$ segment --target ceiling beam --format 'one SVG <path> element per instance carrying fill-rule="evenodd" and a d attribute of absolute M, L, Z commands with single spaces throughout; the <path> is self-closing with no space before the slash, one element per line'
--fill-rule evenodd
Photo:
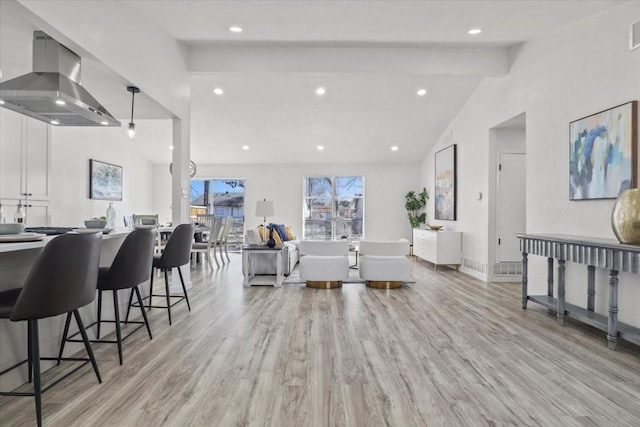
<path fill-rule="evenodd" d="M 433 47 L 369 47 L 355 46 L 343 47 L 309 46 L 281 44 L 267 46 L 245 45 L 191 45 L 188 50 L 187 67 L 191 73 L 303 73 L 377 73 L 451 75 L 494 77 L 505 76 L 508 72 L 508 54 L 506 48 Z"/>

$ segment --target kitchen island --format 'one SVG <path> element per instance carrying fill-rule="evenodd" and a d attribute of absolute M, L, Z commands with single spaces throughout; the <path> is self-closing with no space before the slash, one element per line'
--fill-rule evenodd
<path fill-rule="evenodd" d="M 22 286 L 28 275 L 30 270 L 43 247 L 58 236 L 47 236 L 43 240 L 31 242 L 0 243 L 0 291 Z M 14 322 L 3 318 L 0 322 L 0 371 L 5 369 L 25 359 L 27 354 L 27 322 Z M 62 315 L 42 320 L 39 327 L 41 356 L 57 356 L 62 335 L 65 316 Z M 127 228 L 122 228 L 103 235 L 100 266 L 110 266 L 125 237 L 132 231 Z M 9 391 L 27 382 L 27 364 L 0 377 L 0 390 Z M 97 300 L 79 310 L 85 325 L 95 321 L 97 315 Z M 79 343 L 68 343 L 64 353 L 68 355 L 84 349 L 83 344 Z M 121 314 L 125 314 L 129 296 L 127 291 L 122 293 L 120 306 Z M 101 336 L 111 333 L 115 328 L 113 324 L 103 323 Z M 103 302 L 103 313 L 112 313 L 112 306 L 109 298 L 105 298 Z M 42 361 L 42 370 L 50 368 L 55 362 Z M 94 331 L 89 330 L 88 334 L 91 339 L 95 336 Z M 146 288 L 142 289 L 145 294 Z"/>

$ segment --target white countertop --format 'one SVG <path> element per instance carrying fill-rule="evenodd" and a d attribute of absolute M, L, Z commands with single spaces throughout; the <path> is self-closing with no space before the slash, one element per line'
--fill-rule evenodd
<path fill-rule="evenodd" d="M 57 237 L 56 234 L 52 236 L 47 236 L 43 239 L 38 241 L 24 242 L 0 243 L 0 253 L 12 252 L 31 249 L 41 248 L 45 246 L 48 242 Z M 109 233 L 102 235 L 104 240 L 120 238 L 130 233 L 133 229 L 129 228 L 117 228 Z"/>

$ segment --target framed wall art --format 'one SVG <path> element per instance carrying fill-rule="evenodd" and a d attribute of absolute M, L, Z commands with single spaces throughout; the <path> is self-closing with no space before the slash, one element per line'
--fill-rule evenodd
<path fill-rule="evenodd" d="M 615 198 L 624 190 L 637 187 L 637 101 L 632 101 L 574 121 L 570 123 L 570 177 L 569 190 L 570 200 L 604 199 Z"/>
<path fill-rule="evenodd" d="M 119 166 L 91 159 L 90 160 L 90 199 L 118 201 L 122 200 L 122 182 L 123 168 Z"/>
<path fill-rule="evenodd" d="M 456 220 L 456 145 L 454 144 L 435 153 L 435 219 L 446 220 Z"/>

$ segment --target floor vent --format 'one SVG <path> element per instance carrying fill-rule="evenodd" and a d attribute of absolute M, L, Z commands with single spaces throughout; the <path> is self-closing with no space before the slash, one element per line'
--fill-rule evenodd
<path fill-rule="evenodd" d="M 522 262 L 498 262 L 493 265 L 493 269 L 492 274 L 495 276 L 517 276 L 521 275 L 522 271 Z"/>
<path fill-rule="evenodd" d="M 640 20 L 632 24 L 630 29 L 629 42 L 629 49 L 630 51 L 640 47 Z"/>
<path fill-rule="evenodd" d="M 486 274 L 487 270 L 486 268 L 486 264 L 473 260 L 465 258 L 464 257 L 462 261 L 463 263 L 463 267 L 471 270 L 476 271 L 482 274 Z"/>

